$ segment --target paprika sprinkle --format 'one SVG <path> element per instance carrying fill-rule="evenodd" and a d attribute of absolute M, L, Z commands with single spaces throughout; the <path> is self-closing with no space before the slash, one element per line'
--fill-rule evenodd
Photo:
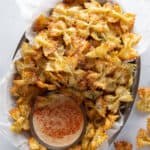
<path fill-rule="evenodd" d="M 39 108 L 35 108 L 33 115 L 33 124 L 37 134 L 44 142 L 50 145 L 58 147 L 69 145 L 73 143 L 78 139 L 82 132 L 83 126 L 83 115 L 82 111 L 80 107 L 75 101 L 70 98 L 59 95 L 59 97 L 60 99 L 53 101 L 48 105 L 44 106 L 46 107 Z"/>

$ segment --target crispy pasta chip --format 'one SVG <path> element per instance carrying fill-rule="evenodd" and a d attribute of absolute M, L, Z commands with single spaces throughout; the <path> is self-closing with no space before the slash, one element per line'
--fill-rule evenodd
<path fill-rule="evenodd" d="M 32 28 L 34 32 L 38 32 L 46 28 L 48 24 L 49 21 L 48 18 L 43 15 L 40 15 L 35 21 Z"/>
<path fill-rule="evenodd" d="M 136 104 L 137 111 L 138 110 L 142 112 L 150 112 L 150 88 L 140 88 L 138 91 L 139 99 Z"/>
<path fill-rule="evenodd" d="M 136 144 L 137 148 L 142 148 L 148 146 L 150 146 L 150 118 L 148 118 L 147 121 L 147 130 L 140 128 L 142 129 L 139 129 L 136 139 Z"/>
<path fill-rule="evenodd" d="M 122 35 L 122 39 L 124 44 L 124 46 L 119 53 L 119 57 L 122 59 L 128 60 L 137 58 L 138 56 L 138 55 L 136 51 L 133 47 L 140 41 L 141 37 L 133 33 L 126 33 Z"/>
<path fill-rule="evenodd" d="M 31 150 L 47 150 L 47 148 L 46 148 L 40 144 L 38 142 L 35 138 L 31 137 L 30 137 L 28 141 L 29 146 Z"/>
<path fill-rule="evenodd" d="M 74 147 L 67 149 L 70 150 L 82 150 L 81 145 L 75 145 L 77 146 L 72 146 Z"/>
<path fill-rule="evenodd" d="M 129 13 L 127 13 L 123 15 L 123 18 L 120 22 L 121 30 L 122 28 L 123 32 L 130 32 L 133 28 L 133 27 L 135 20 L 135 14 Z"/>
<path fill-rule="evenodd" d="M 128 143 L 130 142 L 122 141 L 118 141 L 114 143 L 114 146 L 116 150 L 132 150 L 133 148 L 132 144 Z"/>
<path fill-rule="evenodd" d="M 150 144 L 150 137 L 147 131 L 143 129 L 140 129 L 138 132 L 136 139 L 136 144 L 137 148 L 142 148 L 146 146 L 149 146 Z"/>
<path fill-rule="evenodd" d="M 101 127 L 105 130 L 108 130 L 112 128 L 115 122 L 119 117 L 120 116 L 116 115 L 109 114 L 105 120 L 105 122 L 103 126 Z"/>
<path fill-rule="evenodd" d="M 11 129 L 11 130 L 17 133 L 18 133 L 24 130 L 26 131 L 30 129 L 29 120 L 29 115 L 31 111 L 31 109 L 29 105 L 27 104 L 22 104 L 17 107 L 11 110 L 10 110 L 9 114 L 10 112 L 10 116 L 16 121 L 12 124 Z"/>
<path fill-rule="evenodd" d="M 86 132 L 82 140 L 82 145 L 81 145 L 83 150 L 84 150 L 88 149 L 90 141 L 94 136 L 95 134 L 95 129 L 93 124 L 89 123 L 88 124 L 86 128 Z"/>
<path fill-rule="evenodd" d="M 100 127 L 100 128 L 97 129 L 95 134 L 89 146 L 91 150 L 95 150 L 96 149 L 101 145 L 105 142 L 104 141 L 108 139 L 108 136 L 104 130 Z"/>

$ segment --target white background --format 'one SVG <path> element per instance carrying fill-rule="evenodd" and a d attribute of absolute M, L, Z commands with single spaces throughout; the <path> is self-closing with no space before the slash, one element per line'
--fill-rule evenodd
<path fill-rule="evenodd" d="M 5 75 L 9 69 L 9 65 L 11 61 L 12 56 L 17 44 L 23 33 L 25 29 L 25 24 L 22 18 L 21 17 L 19 10 L 16 5 L 14 0 L 1 0 L 0 9 L 0 79 L 1 79 L 6 76 Z M 136 135 L 138 129 L 142 127 L 145 128 L 146 121 L 146 117 L 150 116 L 149 114 L 144 114 L 136 112 L 135 108 L 134 108 L 128 122 L 125 127 L 122 131 L 119 137 L 119 139 L 123 140 L 127 140 L 133 143 L 135 143 L 135 139 Z M 148 13 L 144 14 L 144 9 L 145 11 L 146 6 L 144 6 L 144 1 L 150 1 L 148 0 L 144 0 L 138 1 L 134 0 L 130 3 L 136 2 L 134 3 L 139 3 L 137 4 L 139 11 L 140 9 L 140 13 L 138 13 L 137 21 L 139 24 L 139 26 L 145 26 L 145 30 L 144 28 L 145 34 L 143 35 L 147 35 L 149 38 L 146 39 L 147 40 L 149 39 L 149 41 L 144 41 L 143 39 L 142 43 L 144 46 L 144 42 L 149 43 L 150 43 L 150 21 L 149 23 L 148 18 L 150 18 L 150 14 Z M 146 51 L 142 56 L 142 61 L 141 80 L 140 85 L 143 86 L 150 86 L 150 46 L 146 45 Z M 15 150 L 9 142 L 0 135 L 0 150 Z M 142 17 L 145 21 L 141 21 Z M 128 8 L 132 11 L 133 6 L 132 8 Z M 134 145 L 134 150 L 136 149 Z M 133 11 L 136 10 L 138 9 L 134 9 Z M 124 0 L 125 3 L 126 0 Z"/>

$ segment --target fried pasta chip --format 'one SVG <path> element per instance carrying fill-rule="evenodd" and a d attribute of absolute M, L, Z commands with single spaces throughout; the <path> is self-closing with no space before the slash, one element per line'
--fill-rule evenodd
<path fill-rule="evenodd" d="M 114 143 L 114 146 L 116 150 L 132 150 L 133 149 L 132 144 L 129 143 L 125 141 L 118 141 Z"/>
<path fill-rule="evenodd" d="M 108 139 L 108 135 L 106 133 L 103 129 L 103 127 L 102 129 L 101 127 L 97 129 L 93 138 L 89 145 L 89 149 L 94 150 L 96 149 L 104 143 L 104 141 Z"/>
<path fill-rule="evenodd" d="M 146 130 L 144 129 L 140 129 L 138 132 L 136 139 L 136 144 L 137 148 L 142 148 L 146 146 L 150 146 L 150 136 Z"/>
<path fill-rule="evenodd" d="M 49 21 L 48 18 L 47 19 L 44 15 L 40 15 L 35 21 L 32 28 L 34 32 L 38 32 L 46 28 L 48 24 Z"/>
<path fill-rule="evenodd" d="M 123 32 L 130 32 L 133 28 L 133 27 L 135 20 L 135 14 L 129 13 L 125 13 L 123 16 L 123 18 L 127 18 L 125 20 L 121 20 L 120 23 L 121 28 Z"/>
<path fill-rule="evenodd" d="M 22 131 L 28 131 L 30 128 L 29 121 L 29 117 L 31 109 L 29 105 L 27 104 L 22 104 L 18 106 L 19 107 L 14 108 L 9 112 L 11 117 L 13 118 L 15 122 L 12 124 L 11 129 L 13 131 L 17 133 L 21 132 Z"/>
<path fill-rule="evenodd" d="M 100 116 L 105 117 L 106 116 L 107 108 L 107 102 L 101 97 L 97 99 L 96 102 L 96 110 Z"/>
<path fill-rule="evenodd" d="M 89 148 L 89 145 L 92 138 L 94 137 L 95 133 L 95 129 L 93 124 L 89 123 L 86 128 L 86 132 L 82 140 L 82 145 L 81 143 L 82 149 L 83 150 L 85 150 Z"/>
<path fill-rule="evenodd" d="M 150 88 L 141 88 L 138 90 L 138 94 L 140 99 L 137 101 L 136 106 L 137 110 L 141 111 L 142 112 L 150 112 Z"/>
<path fill-rule="evenodd" d="M 72 146 L 74 147 L 67 149 L 70 150 L 82 150 L 81 145 L 75 145 L 77 146 Z"/>
<path fill-rule="evenodd" d="M 129 60 L 131 60 L 138 57 L 138 54 L 137 53 L 133 48 L 139 41 L 141 37 L 133 33 L 126 33 L 122 35 L 122 40 L 124 44 L 124 46 L 119 53 L 119 57 L 122 59 Z M 128 52 L 127 50 L 128 48 Z"/>
<path fill-rule="evenodd" d="M 142 129 L 139 129 L 136 139 L 136 144 L 137 148 L 142 148 L 146 146 L 150 146 L 150 118 L 148 118 L 147 121 L 147 130 L 140 128 Z"/>
<path fill-rule="evenodd" d="M 108 130 L 112 128 L 115 122 L 119 117 L 118 115 L 113 115 L 109 114 L 105 120 L 105 122 L 103 126 L 101 127 L 105 130 Z"/>
<path fill-rule="evenodd" d="M 30 137 L 28 141 L 29 146 L 31 150 L 47 150 L 47 148 L 46 148 L 40 144 L 39 143 L 35 138 L 31 137 Z"/>

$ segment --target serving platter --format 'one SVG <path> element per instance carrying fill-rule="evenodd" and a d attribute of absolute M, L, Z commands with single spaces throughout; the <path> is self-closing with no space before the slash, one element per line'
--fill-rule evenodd
<path fill-rule="evenodd" d="M 110 139 L 109 137 L 109 145 L 111 145 L 115 140 L 125 125 L 131 113 L 133 107 L 134 101 L 135 103 L 138 87 L 140 78 L 141 62 L 140 56 L 135 60 L 130 61 L 130 63 L 132 63 L 136 65 L 136 68 L 134 72 L 134 81 L 132 86 L 131 91 L 133 97 L 133 101 L 129 103 L 122 105 L 124 106 L 120 108 L 120 112 L 123 117 L 123 124 L 117 132 L 112 136 L 111 137 Z M 18 44 L 16 49 L 13 55 L 12 60 L 14 60 L 16 58 L 17 54 L 18 53 L 22 43 L 25 41 L 28 42 L 27 37 L 26 39 L 26 34 L 24 33 Z M 106 2 L 105 0 L 103 1 L 104 0 L 100 1 L 100 3 L 104 3 Z"/>

